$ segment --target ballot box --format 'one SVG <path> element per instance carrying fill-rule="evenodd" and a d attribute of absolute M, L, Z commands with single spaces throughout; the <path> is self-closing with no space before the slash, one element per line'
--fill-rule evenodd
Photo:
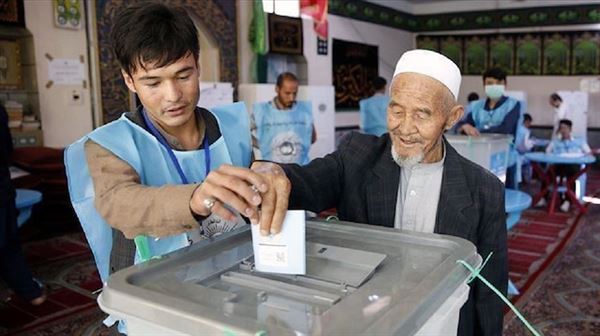
<path fill-rule="evenodd" d="M 469 286 L 465 283 L 470 273 L 456 260 L 463 260 L 476 267 L 482 264 L 474 246 L 466 240 L 451 236 L 405 232 L 395 229 L 341 222 L 307 221 L 306 234 L 306 275 L 290 275 L 260 273 L 254 269 L 251 233 L 248 227 L 216 237 L 156 259 L 119 271 L 111 276 L 98 300 L 101 309 L 116 318 L 125 320 L 129 335 L 354 335 L 358 334 L 383 335 L 456 335 L 460 308 L 468 298 Z"/>
<path fill-rule="evenodd" d="M 509 149 L 513 139 L 512 135 L 498 134 L 482 134 L 477 137 L 458 135 L 444 135 L 449 143 L 456 149 L 458 153 L 490 171 L 499 178 L 502 182 L 506 182 L 506 171 L 509 160 Z"/>

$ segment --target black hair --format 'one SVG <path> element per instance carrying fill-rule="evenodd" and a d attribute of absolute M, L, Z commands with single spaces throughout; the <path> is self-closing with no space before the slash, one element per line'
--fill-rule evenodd
<path fill-rule="evenodd" d="M 507 76 L 505 71 L 499 68 L 490 68 L 484 72 L 482 77 L 485 82 L 486 77 L 487 78 L 493 78 L 499 81 L 506 81 Z"/>
<path fill-rule="evenodd" d="M 563 101 L 561 97 L 561 96 L 556 93 L 552 93 L 550 96 L 551 99 L 553 100 L 557 100 L 561 102 Z"/>
<path fill-rule="evenodd" d="M 277 78 L 276 83 L 277 88 L 282 86 L 284 81 L 288 80 L 298 82 L 298 80 L 296 76 L 293 73 L 289 72 L 283 72 L 285 73 L 281 73 Z"/>
<path fill-rule="evenodd" d="M 525 113 L 523 117 L 524 121 L 528 121 L 531 122 L 532 120 L 532 118 L 530 114 L 526 113 Z"/>
<path fill-rule="evenodd" d="M 467 101 L 470 102 L 474 101 L 479 100 L 480 97 L 479 96 L 476 92 L 473 92 L 469 93 L 467 97 Z"/>
<path fill-rule="evenodd" d="M 559 121 L 559 125 L 562 124 L 563 124 L 569 127 L 570 128 L 572 128 L 572 121 L 568 119 L 562 119 Z"/>
<path fill-rule="evenodd" d="M 145 65 L 152 63 L 157 67 L 163 67 L 174 63 L 187 55 L 192 54 L 197 63 L 200 49 L 197 30 L 191 18 L 183 8 L 171 6 L 156 2 L 139 2 L 124 9 L 117 13 L 112 25 L 110 35 L 113 51 L 122 69 L 129 75 L 136 71 L 138 66 L 145 70 Z"/>
<path fill-rule="evenodd" d="M 375 91 L 379 91 L 383 89 L 384 89 L 387 84 L 387 82 L 385 78 L 381 77 L 378 77 L 373 80 L 373 86 L 375 90 Z"/>

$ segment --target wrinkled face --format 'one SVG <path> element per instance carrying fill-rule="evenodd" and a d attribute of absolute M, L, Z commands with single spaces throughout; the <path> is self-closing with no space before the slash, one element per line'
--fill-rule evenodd
<path fill-rule="evenodd" d="M 442 145 L 442 135 L 445 130 L 450 128 L 462 117 L 463 107 L 456 104 L 453 96 L 445 86 L 431 77 L 415 73 L 401 73 L 393 78 L 390 94 L 391 98 L 387 113 L 388 129 L 396 156 L 403 160 L 422 157 L 419 161 L 425 163 L 435 162 L 435 150 L 439 150 Z"/>
<path fill-rule="evenodd" d="M 286 108 L 291 108 L 296 100 L 298 89 L 298 82 L 293 80 L 283 80 L 282 85 L 280 86 L 276 86 L 275 89 L 279 102 Z"/>
<path fill-rule="evenodd" d="M 558 133 L 561 135 L 562 139 L 566 139 L 570 138 L 571 131 L 571 127 L 568 126 L 568 125 L 561 123 L 559 124 Z"/>
<path fill-rule="evenodd" d="M 123 76 L 129 89 L 136 93 L 151 118 L 167 131 L 176 131 L 191 122 L 195 122 L 194 113 L 199 97 L 199 69 L 192 53 L 173 63 L 159 68 L 154 67 L 150 64 L 145 64 L 146 70 L 139 66 L 130 77 L 126 72 L 122 71 Z"/>

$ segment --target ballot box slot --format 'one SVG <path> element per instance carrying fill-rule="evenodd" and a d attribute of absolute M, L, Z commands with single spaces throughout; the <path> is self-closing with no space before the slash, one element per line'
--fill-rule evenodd
<path fill-rule="evenodd" d="M 303 277 L 321 280 L 336 284 L 342 287 L 351 287 L 358 288 L 373 275 L 377 268 L 386 257 L 386 255 L 372 252 L 317 243 L 307 242 L 306 249 L 307 254 L 306 275 Z"/>
<path fill-rule="evenodd" d="M 268 293 L 276 294 L 285 297 L 296 299 L 304 302 L 332 306 L 341 299 L 340 295 L 287 283 L 254 275 L 230 271 L 221 275 L 221 281 L 227 283 L 236 285 L 242 287 L 250 288 Z"/>

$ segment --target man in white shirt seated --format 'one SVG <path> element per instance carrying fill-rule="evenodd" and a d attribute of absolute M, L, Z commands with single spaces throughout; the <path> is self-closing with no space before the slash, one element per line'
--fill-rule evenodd
<path fill-rule="evenodd" d="M 551 141 L 546 150 L 546 153 L 550 154 L 565 155 L 574 155 L 578 154 L 585 155 L 591 153 L 591 149 L 585 140 L 580 138 L 576 138 L 571 135 L 572 127 L 572 121 L 568 119 L 560 119 L 558 126 L 557 137 Z M 580 169 L 580 165 L 576 164 L 558 164 L 554 166 L 557 177 L 568 179 L 578 173 Z M 568 200 L 564 200 L 560 207 L 561 210 L 565 212 L 568 211 L 570 205 Z M 575 191 L 575 186 L 573 184 L 568 186 L 571 190 Z"/>

